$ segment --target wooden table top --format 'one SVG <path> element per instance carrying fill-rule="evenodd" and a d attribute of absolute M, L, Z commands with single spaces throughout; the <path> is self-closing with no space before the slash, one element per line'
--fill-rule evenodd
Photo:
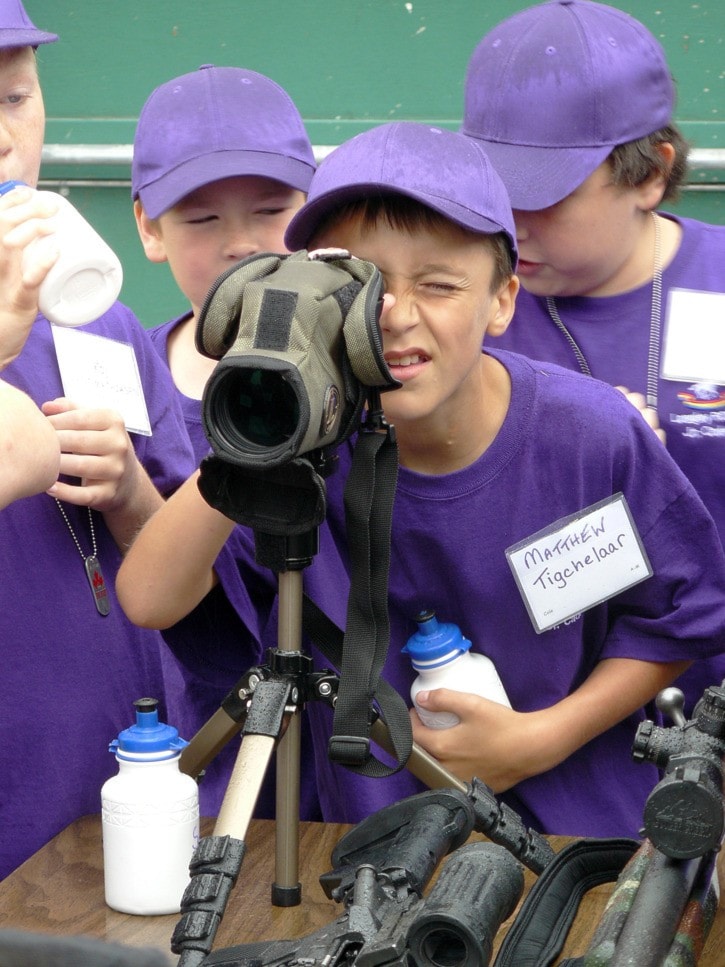
<path fill-rule="evenodd" d="M 168 952 L 169 965 L 178 961 L 169 951 L 169 942 L 179 915 L 145 917 L 122 914 L 108 908 L 104 901 L 100 815 L 92 815 L 76 821 L 0 883 L 0 927 L 28 930 L 59 935 L 85 935 L 134 946 L 153 947 Z M 349 826 L 303 822 L 299 828 L 302 904 L 292 908 L 278 908 L 271 905 L 270 894 L 274 874 L 275 822 L 253 819 L 246 838 L 247 850 L 237 884 L 230 898 L 214 944 L 215 950 L 246 942 L 301 937 L 337 919 L 344 907 L 326 898 L 317 879 L 330 868 L 331 850 Z M 586 893 L 560 959 L 583 955 L 613 886 L 609 883 Z M 700 961 L 700 967 L 722 967 L 725 962 L 725 911 L 721 907 Z M 548 837 L 556 852 L 571 839 L 564 837 Z M 494 945 L 496 951 L 512 920 L 501 926 Z M 202 835 L 213 832 L 213 820 L 203 820 Z M 529 889 L 536 877 L 525 871 L 525 891 Z M 484 838 L 474 833 L 471 840 Z"/>

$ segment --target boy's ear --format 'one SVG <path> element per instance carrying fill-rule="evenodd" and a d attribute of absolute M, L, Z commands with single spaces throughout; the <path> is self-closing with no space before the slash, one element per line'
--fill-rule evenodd
<path fill-rule="evenodd" d="M 517 275 L 512 275 L 507 281 L 502 284 L 493 301 L 492 314 L 486 329 L 486 334 L 492 336 L 500 336 L 506 331 L 514 314 L 515 304 L 520 284 Z"/>
<path fill-rule="evenodd" d="M 158 221 L 148 217 L 140 200 L 136 199 L 133 206 L 138 233 L 146 256 L 151 262 L 162 263 L 168 261 Z"/>
<path fill-rule="evenodd" d="M 640 199 L 640 208 L 644 211 L 654 210 L 661 203 L 667 184 L 667 176 L 654 170 L 647 179 L 637 187 Z M 668 174 L 675 159 L 675 147 L 669 142 L 661 142 L 656 145 L 656 150 L 662 158 Z"/>

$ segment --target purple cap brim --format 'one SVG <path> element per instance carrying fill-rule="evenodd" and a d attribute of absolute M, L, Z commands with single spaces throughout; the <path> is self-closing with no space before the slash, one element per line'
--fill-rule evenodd
<path fill-rule="evenodd" d="M 286 156 L 263 152 L 229 150 L 193 159 L 180 165 L 157 182 L 152 183 L 139 190 L 138 194 L 149 218 L 156 218 L 173 206 L 192 191 L 212 182 L 231 177 L 246 176 L 259 176 L 269 178 L 306 193 L 315 170 L 313 165 Z"/>
<path fill-rule="evenodd" d="M 306 193 L 316 167 L 313 151 L 299 111 L 286 91 L 268 77 L 247 69 L 204 65 L 197 70 L 172 79 L 154 90 L 142 108 L 136 130 L 132 166 L 132 198 L 140 198 L 149 217 L 156 218 L 190 193 L 209 183 L 230 177 L 251 175 L 267 177 Z"/>
<path fill-rule="evenodd" d="M 368 182 L 330 190 L 307 203 L 293 218 L 288 227 L 285 237 L 287 247 L 292 251 L 306 248 L 317 228 L 343 204 L 360 199 L 395 194 L 407 196 L 438 212 L 451 221 L 466 229 L 476 233 L 493 234 L 507 231 L 501 225 L 440 196 L 399 187 L 392 187 L 388 184 L 376 182 Z"/>
<path fill-rule="evenodd" d="M 29 27 L 21 27 L 19 28 L 0 28 L 0 49 L 26 47 L 35 47 L 54 42 L 58 40 L 58 35 Z"/>
<path fill-rule="evenodd" d="M 471 134 L 484 148 L 492 163 L 501 176 L 507 188 L 513 210 L 536 211 L 547 208 L 562 200 L 587 179 L 609 156 L 612 150 L 610 146 L 600 146 L 589 148 L 555 148 L 502 143 L 484 140 Z"/>
<path fill-rule="evenodd" d="M 643 25 L 622 10 L 591 0 L 548 0 L 511 15 L 491 29 L 477 45 L 469 61 L 465 84 L 463 134 L 480 142 L 506 184 L 514 210 L 540 210 L 561 201 L 587 179 L 617 146 L 643 138 L 671 123 L 675 89 L 662 45 Z"/>

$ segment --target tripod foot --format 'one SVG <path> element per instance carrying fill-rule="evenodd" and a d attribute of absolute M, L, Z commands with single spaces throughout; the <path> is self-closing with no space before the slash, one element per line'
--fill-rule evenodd
<path fill-rule="evenodd" d="M 271 891 L 271 901 L 274 906 L 283 907 L 292 907 L 300 904 L 301 900 L 301 884 L 298 883 L 295 887 L 283 887 L 273 884 Z"/>

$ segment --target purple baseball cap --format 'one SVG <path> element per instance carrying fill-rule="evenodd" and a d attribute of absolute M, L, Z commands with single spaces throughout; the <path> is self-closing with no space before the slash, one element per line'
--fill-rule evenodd
<path fill-rule="evenodd" d="M 312 181 L 307 201 L 291 220 L 285 235 L 285 243 L 291 251 L 305 248 L 322 222 L 344 203 L 367 197 L 395 193 L 411 197 L 457 224 L 475 233 L 492 234 L 503 232 L 507 236 L 515 263 L 517 255 L 513 217 L 505 187 L 479 143 L 456 132 L 415 122 L 392 122 L 371 129 L 352 138 L 330 153 L 321 164 Z"/>
<path fill-rule="evenodd" d="M 54 42 L 59 39 L 56 34 L 45 32 L 37 29 L 28 16 L 20 0 L 0 0 L 0 49 L 19 47 L 36 47 L 40 45 Z"/>
<path fill-rule="evenodd" d="M 508 17 L 483 37 L 470 59 L 466 76 L 463 133 L 480 141 L 506 184 L 514 210 L 542 210 L 570 194 L 607 158 L 615 146 L 649 135 L 671 122 L 675 99 L 674 86 L 662 46 L 642 24 L 624 12 L 593 0 L 550 0 Z"/>
<path fill-rule="evenodd" d="M 132 197 L 140 198 L 149 217 L 156 218 L 194 190 L 213 181 L 241 175 L 266 176 L 306 193 L 315 169 L 314 154 L 301 117 L 292 100 L 283 88 L 262 74 L 241 68 L 204 65 L 197 70 L 168 81 L 155 89 L 142 108 L 135 135 L 132 168 Z"/>

